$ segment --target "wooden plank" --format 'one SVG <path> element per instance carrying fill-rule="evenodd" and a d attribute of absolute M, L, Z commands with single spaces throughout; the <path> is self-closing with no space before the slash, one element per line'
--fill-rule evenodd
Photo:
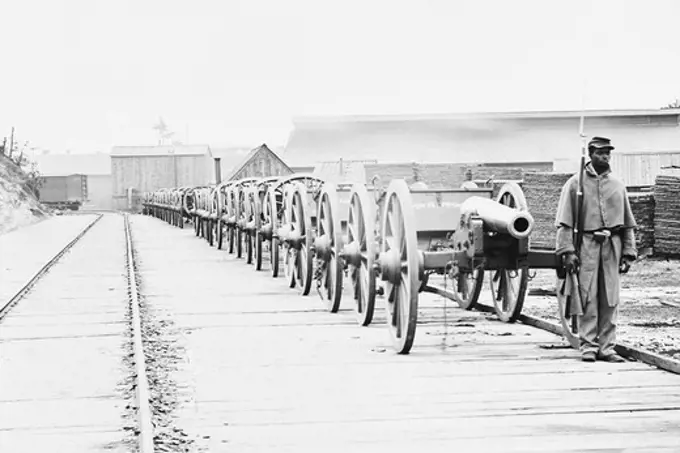
<path fill-rule="evenodd" d="M 616 352 L 625 357 L 632 359 L 639 360 L 645 363 L 676 374 L 680 374 L 680 362 L 669 357 L 664 356 L 623 343 L 616 344 Z M 519 322 L 550 332 L 556 335 L 562 336 L 563 331 L 561 325 L 528 315 L 520 315 Z M 449 291 L 439 287 L 429 286 L 428 289 L 436 294 L 446 297 L 452 297 Z M 476 309 L 482 311 L 492 313 L 494 312 L 494 308 L 488 305 L 478 303 Z"/>
<path fill-rule="evenodd" d="M 560 348 L 561 340 L 552 334 L 523 324 L 504 324 L 485 312 L 465 312 L 439 296 L 423 295 L 419 309 L 420 321 L 413 350 L 405 357 L 392 352 L 380 300 L 380 318 L 368 328 L 357 326 L 349 299 L 340 313 L 330 314 L 315 294 L 305 297 L 287 289 L 283 279 L 272 279 L 267 272 L 259 273 L 234 256 L 208 247 L 191 232 L 175 229 L 153 219 L 133 217 L 133 226 L 142 276 L 142 293 L 158 318 L 167 322 L 166 340 L 182 352 L 170 377 L 182 394 L 171 416 L 196 442 L 196 448 L 211 451 L 379 451 L 424 448 L 437 451 L 581 451 L 609 449 L 674 448 L 680 438 L 680 384 L 675 376 L 637 362 L 616 364 L 580 362 L 578 351 Z M 163 248 L 172 242 L 175 252 L 168 258 Z"/>

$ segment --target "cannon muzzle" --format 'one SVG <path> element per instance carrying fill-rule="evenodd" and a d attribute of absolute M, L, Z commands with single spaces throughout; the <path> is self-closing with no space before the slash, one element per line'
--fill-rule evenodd
<path fill-rule="evenodd" d="M 484 223 L 486 227 L 495 232 L 508 234 L 518 239 L 522 239 L 528 237 L 532 230 L 534 225 L 534 219 L 528 211 L 522 211 L 504 205 L 490 199 L 484 198 L 477 196 L 472 196 L 465 200 L 461 206 L 461 218 L 465 219 L 472 215 L 480 218 Z"/>

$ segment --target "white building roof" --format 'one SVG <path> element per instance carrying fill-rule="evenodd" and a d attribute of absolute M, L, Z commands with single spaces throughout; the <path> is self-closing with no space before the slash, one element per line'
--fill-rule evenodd
<path fill-rule="evenodd" d="M 492 120 L 521 119 L 577 118 L 583 114 L 585 118 L 604 117 L 656 116 L 680 116 L 680 109 L 625 109 L 622 110 L 549 111 L 492 112 L 447 113 L 441 114 L 397 114 L 375 115 L 301 116 L 293 118 L 293 123 L 304 123 L 311 124 L 316 123 L 371 122 L 396 122 L 441 120 L 445 121 L 458 120 L 473 120 L 477 119 Z"/>
<path fill-rule="evenodd" d="M 210 155 L 210 147 L 207 145 L 160 145 L 158 146 L 114 146 L 110 152 L 111 157 L 129 157 L 152 156 L 157 156 L 180 155 L 184 156 L 191 155 Z"/>

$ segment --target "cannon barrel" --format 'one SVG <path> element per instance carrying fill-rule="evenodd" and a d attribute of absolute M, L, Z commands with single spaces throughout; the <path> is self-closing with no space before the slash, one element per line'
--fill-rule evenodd
<path fill-rule="evenodd" d="M 461 215 L 463 219 L 468 218 L 472 215 L 480 218 L 488 228 L 495 232 L 508 234 L 518 239 L 522 239 L 528 237 L 532 230 L 534 225 L 534 219 L 528 211 L 523 211 L 506 206 L 490 199 L 484 198 L 477 196 L 472 196 L 465 200 L 461 206 Z"/>

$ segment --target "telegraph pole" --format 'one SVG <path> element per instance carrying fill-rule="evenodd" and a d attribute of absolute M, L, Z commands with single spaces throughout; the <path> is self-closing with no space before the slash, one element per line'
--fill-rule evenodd
<path fill-rule="evenodd" d="M 13 146 L 14 128 L 15 130 L 14 125 L 11 130 L 10 143 L 9 152 L 9 156 L 11 159 L 13 152 Z"/>

